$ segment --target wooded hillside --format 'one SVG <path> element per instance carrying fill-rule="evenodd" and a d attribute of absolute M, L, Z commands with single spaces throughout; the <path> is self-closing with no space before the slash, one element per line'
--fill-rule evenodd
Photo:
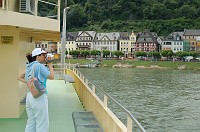
<path fill-rule="evenodd" d="M 145 29 L 149 29 L 151 31 L 156 32 L 160 35 L 166 35 L 171 32 L 176 31 L 182 31 L 185 29 L 200 29 L 200 0 L 127 0 L 68 0 L 67 5 L 71 8 L 68 12 L 67 21 L 67 31 L 94 30 L 98 32 L 125 31 L 133 31 L 137 32 L 142 31 Z M 40 4 L 39 12 L 41 16 L 47 15 L 46 12 L 50 15 L 57 11 L 55 6 L 52 12 L 52 7 L 46 6 L 41 6 Z M 65 4 L 65 0 L 61 0 L 61 16 Z M 58 0 L 47 0 L 50 2 L 55 2 Z"/>

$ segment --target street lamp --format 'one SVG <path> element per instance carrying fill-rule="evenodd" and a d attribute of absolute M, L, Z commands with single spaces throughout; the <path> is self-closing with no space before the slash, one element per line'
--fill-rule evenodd
<path fill-rule="evenodd" d="M 63 14 L 63 27 L 62 32 L 61 47 L 61 63 L 63 67 L 64 70 L 65 66 L 64 68 L 65 60 L 65 52 L 66 38 L 66 21 L 67 11 L 69 8 L 70 7 L 66 7 L 65 9 L 64 7 Z"/>

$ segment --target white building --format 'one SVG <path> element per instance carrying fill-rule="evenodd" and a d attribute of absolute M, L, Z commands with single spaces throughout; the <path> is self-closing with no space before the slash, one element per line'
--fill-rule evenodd
<path fill-rule="evenodd" d="M 183 37 L 183 32 L 173 32 L 171 33 L 167 36 L 163 38 L 162 43 L 162 50 L 171 50 L 175 53 L 179 51 L 183 51 L 184 47 L 183 49 L 184 44 Z"/>
<path fill-rule="evenodd" d="M 97 33 L 95 37 L 94 42 L 93 49 L 98 50 L 105 50 L 114 51 L 119 50 L 118 47 L 118 40 L 120 35 L 119 32 L 112 32 L 110 33 Z"/>
<path fill-rule="evenodd" d="M 93 48 L 93 41 L 96 34 L 96 32 L 94 31 L 79 31 L 76 39 L 76 45 L 78 50 L 92 50 Z"/>

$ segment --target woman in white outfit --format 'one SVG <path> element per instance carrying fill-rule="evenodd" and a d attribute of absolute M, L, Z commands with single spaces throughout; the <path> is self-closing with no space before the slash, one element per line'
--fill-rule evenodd
<path fill-rule="evenodd" d="M 43 94 L 40 97 L 36 98 L 35 99 L 29 91 L 26 97 L 26 110 L 28 117 L 27 123 L 26 125 L 25 132 L 48 132 L 49 130 L 49 120 L 48 107 L 48 103 L 47 92 Z M 34 70 L 34 77 L 36 77 L 42 85 L 46 88 L 46 83 L 47 79 L 54 79 L 54 73 L 53 69 L 52 64 L 51 62 L 47 61 L 48 63 L 47 64 L 48 68 L 43 65 L 45 64 L 42 64 L 46 62 L 46 56 L 46 52 L 40 48 L 35 48 L 32 52 L 32 54 L 27 56 L 27 58 L 29 61 L 29 62 L 26 66 L 26 72 L 25 72 L 18 76 L 18 80 L 25 83 L 28 81 L 28 76 L 31 75 L 33 70 Z M 49 58 L 47 58 L 47 59 L 51 59 Z"/>

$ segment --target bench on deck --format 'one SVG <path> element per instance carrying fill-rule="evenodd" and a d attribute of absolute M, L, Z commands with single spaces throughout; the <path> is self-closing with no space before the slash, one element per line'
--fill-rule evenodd
<path fill-rule="evenodd" d="M 81 111 L 83 112 L 73 112 L 72 115 L 73 120 L 75 129 L 76 132 L 103 132 L 103 130 L 99 123 L 94 116 L 93 112 Z"/>

